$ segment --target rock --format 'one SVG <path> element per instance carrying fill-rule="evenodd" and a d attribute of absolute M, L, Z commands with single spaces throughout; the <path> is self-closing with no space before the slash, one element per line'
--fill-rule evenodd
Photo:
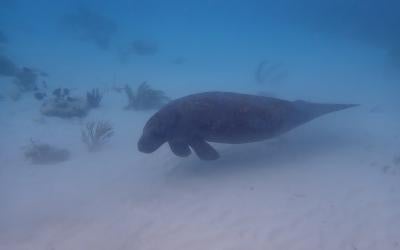
<path fill-rule="evenodd" d="M 65 118 L 79 117 L 83 117 L 87 114 L 89 109 L 85 98 L 72 98 L 70 97 L 65 99 L 56 98 L 52 98 L 44 101 L 42 105 L 40 110 L 43 115 L 47 116 L 51 116 Z"/>
<path fill-rule="evenodd" d="M 48 144 L 36 143 L 32 141 L 30 146 L 26 149 L 25 154 L 25 158 L 29 160 L 34 164 L 53 164 L 65 161 L 69 159 L 70 157 L 70 153 L 68 150 L 64 149 L 60 149 L 52 146 Z"/>

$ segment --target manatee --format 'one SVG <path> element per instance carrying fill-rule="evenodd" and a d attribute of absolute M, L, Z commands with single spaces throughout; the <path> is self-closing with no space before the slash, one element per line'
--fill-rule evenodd
<path fill-rule="evenodd" d="M 144 153 L 151 153 L 155 151 L 162 145 L 167 142 L 175 155 L 182 157 L 190 156 L 192 149 L 201 160 L 215 160 L 219 158 L 219 154 L 208 142 L 235 144 L 254 142 L 274 138 L 322 115 L 356 106 L 355 104 L 326 104 L 314 103 L 300 100 L 290 101 L 269 97 L 227 92 L 205 92 L 189 95 L 172 101 L 164 106 L 149 119 L 143 128 L 143 132 L 138 142 L 138 150 Z"/>

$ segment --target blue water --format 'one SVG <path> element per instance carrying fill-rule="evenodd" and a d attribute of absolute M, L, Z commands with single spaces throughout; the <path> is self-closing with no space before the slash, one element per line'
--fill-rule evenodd
<path fill-rule="evenodd" d="M 400 229 L 388 221 L 400 222 L 398 214 L 400 163 L 396 160 L 399 154 L 400 56 L 400 2 L 393 0 L 380 1 L 372 0 L 294 0 L 272 1 L 207 0 L 199 1 L 123 0 L 109 1 L 57 0 L 0 0 L 0 103 L 1 107 L 0 180 L 0 249 L 198 249 L 247 249 L 263 249 L 269 243 L 276 249 L 397 249 Z M 136 142 L 146 121 L 156 110 L 126 111 L 127 100 L 126 95 L 113 91 L 128 84 L 134 89 L 145 81 L 152 87 L 163 91 L 172 99 L 204 91 L 228 91 L 252 94 L 262 94 L 289 100 L 303 100 L 331 103 L 358 103 L 359 108 L 325 118 L 278 141 L 233 147 L 225 145 L 218 146 L 223 156 L 221 162 L 201 163 L 194 155 L 187 159 L 176 158 L 166 146 L 150 156 L 137 152 Z M 69 88 L 74 96 L 83 96 L 91 89 L 98 88 L 105 93 L 101 107 L 83 118 L 63 119 L 42 116 L 39 111 L 42 101 L 34 99 L 34 93 L 44 91 L 50 95 L 56 88 Z M 24 159 L 23 149 L 32 138 L 67 148 L 72 152 L 71 159 L 65 163 L 42 167 L 34 167 Z M 88 120 L 110 120 L 116 133 L 103 151 L 95 156 L 87 152 L 80 138 L 80 129 Z M 12 63 L 16 73 L 26 67 L 37 73 L 37 90 L 20 91 L 16 85 L 16 77 L 8 72 Z M 310 222 L 299 222 L 312 237 L 323 234 L 319 242 L 307 241 L 294 221 L 309 214 Z M 240 187 L 256 187 L 256 194 L 249 195 L 242 192 Z M 293 203 L 286 203 L 282 189 L 295 196 Z M 263 223 L 280 216 L 287 217 L 265 228 Z M 339 192 L 335 190 L 335 182 L 329 174 L 344 182 Z M 274 205 L 261 202 L 267 196 L 274 196 Z M 359 210 L 366 211 L 352 222 L 350 217 Z M 307 195 L 312 201 L 302 203 L 296 201 Z M 380 236 L 362 228 L 375 227 Z M 367 221 L 381 212 L 385 218 Z M 112 235 L 117 239 L 104 243 L 106 235 Z M 188 222 L 192 217 L 205 219 L 194 222 L 194 226 Z M 180 209 L 189 211 L 181 217 L 175 211 Z M 329 230 L 320 225 L 327 218 Z M 121 211 L 117 217 L 110 216 L 113 210 Z M 238 206 L 240 212 L 223 209 Z M 82 233 L 80 238 L 72 233 L 75 229 Z M 135 41 L 143 50 L 134 50 Z M 271 181 L 270 176 L 276 176 L 279 181 Z M 263 165 L 275 165 L 271 170 Z M 224 230 L 217 231 L 218 223 Z M 337 209 L 329 207 L 331 201 Z M 349 200 L 350 205 L 340 206 Z M 318 214 L 318 207 L 324 211 Z"/>
<path fill-rule="evenodd" d="M 249 91 L 272 88 L 272 86 L 254 86 L 254 71 L 260 61 L 265 60 L 283 64 L 290 72 L 285 86 L 274 86 L 273 91 L 296 98 L 302 97 L 305 93 L 316 92 L 333 99 L 349 91 L 349 85 L 359 86 L 358 91 L 371 89 L 381 91 L 382 82 L 386 83 L 388 91 L 393 89 L 383 75 L 387 54 L 396 49 L 399 40 L 397 11 L 399 7 L 397 1 L 387 1 L 383 7 L 373 1 L 348 3 L 344 1 L 321 3 L 317 1 L 286 1 L 278 3 L 271 1 L 251 1 L 245 4 L 240 1 L 213 1 L 205 2 L 167 1 L 119 1 L 115 3 L 94 1 L 38 1 L 33 4 L 28 1 L 10 1 L 2 4 L 1 29 L 8 38 L 7 44 L 3 46 L 3 53 L 10 56 L 18 65 L 36 67 L 49 73 L 52 85 L 65 86 L 99 85 L 112 82 L 132 84 L 146 80 L 157 86 L 181 94 L 195 91 L 215 89 Z M 90 28 L 103 32 L 108 24 L 92 24 L 99 27 L 88 27 L 83 20 L 75 20 L 81 27 L 70 27 L 79 14 L 85 15 L 84 9 L 113 26 L 107 34 L 103 45 L 99 45 L 94 31 L 90 35 Z M 133 40 L 153 41 L 159 48 L 157 54 L 152 56 L 121 55 Z M 171 62 L 177 58 L 185 58 L 185 64 L 176 65 Z M 349 96 L 350 100 L 357 97 Z"/>

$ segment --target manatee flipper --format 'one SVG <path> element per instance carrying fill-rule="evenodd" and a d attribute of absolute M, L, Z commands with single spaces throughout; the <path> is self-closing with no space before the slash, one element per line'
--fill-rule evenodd
<path fill-rule="evenodd" d="M 190 149 L 188 144 L 182 141 L 174 140 L 170 140 L 172 141 L 168 141 L 168 143 L 171 149 L 174 154 L 180 157 L 186 157 L 190 155 L 191 153 L 191 149 Z"/>
<path fill-rule="evenodd" d="M 210 144 L 205 141 L 201 139 L 192 139 L 189 144 L 195 152 L 200 159 L 205 160 L 215 160 L 219 158 L 219 154 Z"/>

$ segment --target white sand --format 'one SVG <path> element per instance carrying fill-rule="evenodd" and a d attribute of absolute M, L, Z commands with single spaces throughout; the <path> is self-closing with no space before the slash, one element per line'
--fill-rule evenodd
<path fill-rule="evenodd" d="M 194 156 L 184 159 L 176 158 L 165 145 L 152 155 L 137 153 L 136 143 L 144 122 L 152 114 L 121 110 L 123 104 L 109 101 L 83 121 L 67 121 L 54 118 L 41 118 L 37 111 L 38 103 L 25 98 L 21 103 L 1 106 L 0 177 L 0 250 L 189 250 L 299 250 L 367 250 L 400 249 L 400 165 L 394 164 L 393 159 L 400 154 L 400 120 L 392 112 L 370 113 L 367 106 L 327 115 L 274 140 L 244 145 L 216 145 L 223 157 L 217 162 L 201 162 Z M 30 137 L 71 149 L 72 159 L 60 164 L 44 166 L 32 165 L 23 158 L 21 146 L 26 145 Z M 81 122 L 98 118 L 108 119 L 114 124 L 116 134 L 100 153 L 87 153 L 80 139 Z"/>

